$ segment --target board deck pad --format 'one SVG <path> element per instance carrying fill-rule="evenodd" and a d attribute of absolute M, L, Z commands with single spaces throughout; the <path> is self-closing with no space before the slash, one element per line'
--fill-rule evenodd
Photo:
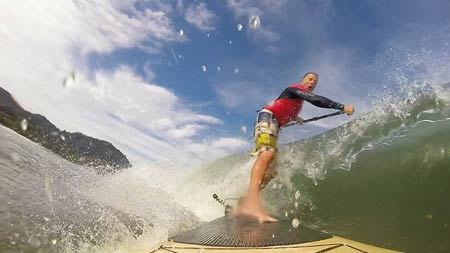
<path fill-rule="evenodd" d="M 277 223 L 261 223 L 251 220 L 238 220 L 231 216 L 224 216 L 202 225 L 194 229 L 170 238 L 168 240 L 181 243 L 196 244 L 208 246 L 239 247 L 254 247 L 275 246 L 296 244 L 321 240 L 331 238 L 332 236 L 322 232 L 314 230 L 304 226 L 293 227 L 291 221 L 278 219 Z"/>

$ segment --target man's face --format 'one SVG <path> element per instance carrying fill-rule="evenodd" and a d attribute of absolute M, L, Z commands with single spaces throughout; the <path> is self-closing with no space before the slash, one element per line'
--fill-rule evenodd
<path fill-rule="evenodd" d="M 306 87 L 310 91 L 308 92 L 312 92 L 315 88 L 318 82 L 318 77 L 316 75 L 312 74 L 307 74 L 302 81 L 302 85 Z"/>

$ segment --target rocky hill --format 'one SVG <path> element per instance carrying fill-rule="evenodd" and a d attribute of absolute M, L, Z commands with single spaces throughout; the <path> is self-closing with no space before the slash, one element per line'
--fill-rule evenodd
<path fill-rule="evenodd" d="M 72 133 L 59 129 L 43 116 L 38 114 L 31 113 L 23 109 L 14 99 L 9 92 L 0 87 L 0 124 L 1 124 L 13 130 L 19 134 L 51 150 L 66 159 L 74 163 L 95 168 L 99 174 L 111 173 L 123 169 L 128 168 L 132 166 L 124 154 L 122 153 L 109 142 L 93 138 L 80 133 Z"/>

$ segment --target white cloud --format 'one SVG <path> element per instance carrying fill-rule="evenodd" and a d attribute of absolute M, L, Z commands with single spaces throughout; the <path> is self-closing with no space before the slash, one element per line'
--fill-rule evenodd
<path fill-rule="evenodd" d="M 250 33 L 250 35 L 253 39 L 251 40 L 257 42 L 263 41 L 264 42 L 273 43 L 279 41 L 281 38 L 279 34 L 269 29 L 255 29 L 253 32 L 253 29 Z"/>
<path fill-rule="evenodd" d="M 200 30 L 205 32 L 209 31 L 214 30 L 214 25 L 218 18 L 211 10 L 207 9 L 207 7 L 205 3 L 200 3 L 197 5 L 190 5 L 185 11 L 185 16 L 184 16 L 187 22 L 193 25 L 199 29 Z"/>
<path fill-rule="evenodd" d="M 261 16 L 263 12 L 259 7 L 255 6 L 256 2 L 250 3 L 250 1 L 246 0 L 228 0 L 227 2 L 228 6 L 237 18 L 241 18 L 243 17 L 247 18 L 251 16 L 252 15 Z"/>
<path fill-rule="evenodd" d="M 130 67 L 122 66 L 110 71 L 89 69 L 87 64 L 90 53 L 105 54 L 113 52 L 118 49 L 135 47 L 144 48 L 149 52 L 159 52 L 162 45 L 179 42 L 180 38 L 170 19 L 165 12 L 169 11 L 167 5 L 158 4 L 162 9 L 147 9 L 144 1 L 73 1 L 65 0 L 57 1 L 43 0 L 38 2 L 34 1 L 16 1 L 0 2 L 0 54 L 0 85 L 14 95 L 18 101 L 26 110 L 44 115 L 59 128 L 71 131 L 79 131 L 91 136 L 109 141 L 126 154 L 134 164 L 142 164 L 150 161 L 177 164 L 215 158 L 192 153 L 189 148 L 189 144 L 194 143 L 190 138 L 215 124 L 221 124 L 222 121 L 212 116 L 200 114 L 186 107 L 184 102 L 170 91 L 149 82 L 155 78 L 155 74 L 149 66 L 144 67 L 147 77 L 145 81 Z M 70 78 L 70 86 L 67 78 L 75 71 L 75 78 Z"/>
<path fill-rule="evenodd" d="M 222 84 L 215 84 L 214 89 L 216 93 L 219 97 L 221 104 L 226 107 L 232 109 L 246 108 L 249 106 L 256 108 L 263 105 L 273 99 L 271 95 L 267 93 L 267 89 L 262 87 L 255 82 L 237 81 L 229 81 L 226 85 Z"/>
<path fill-rule="evenodd" d="M 292 2 L 285 0 L 262 0 L 258 1 L 244 0 L 227 0 L 228 8 L 232 11 L 236 18 L 240 18 L 244 17 L 246 18 L 252 15 L 260 16 L 266 13 L 270 13 L 270 14 L 274 13 L 278 15 L 282 12 L 285 12 L 285 8 L 292 8 Z"/>
<path fill-rule="evenodd" d="M 244 140 L 233 138 L 224 138 L 226 137 L 201 143 L 193 143 L 189 145 L 189 151 L 195 154 L 202 154 L 207 157 L 222 157 L 229 154 L 238 151 L 236 150 L 243 151 L 249 151 L 252 147 L 250 143 Z"/>
<path fill-rule="evenodd" d="M 16 94 L 20 100 L 25 101 L 24 105 L 31 110 L 41 111 L 41 103 L 31 98 L 38 97 L 54 96 L 53 92 L 54 86 L 63 80 L 72 71 L 86 71 L 88 53 L 107 53 L 117 49 L 137 46 L 147 40 L 163 42 L 174 41 L 177 37 L 169 19 L 161 11 L 138 11 L 131 8 L 125 14 L 122 6 L 117 6 L 108 1 L 97 1 L 95 6 L 92 1 L 60 1 L 56 2 L 43 0 L 38 2 L 34 1 L 0 2 L 0 18 L 1 22 L 0 36 L 2 57 L 0 58 L 1 76 L 2 85 L 9 85 L 12 93 Z M 36 89 L 37 95 L 26 91 Z"/>
<path fill-rule="evenodd" d="M 146 81 L 150 82 L 154 80 L 156 76 L 156 75 L 152 69 L 151 67 L 151 63 L 149 62 L 148 62 L 143 65 L 143 69 L 146 75 Z"/>
<path fill-rule="evenodd" d="M 245 141 L 233 138 L 220 138 L 220 139 L 213 141 L 211 144 L 212 147 L 217 148 L 233 150 L 244 148 L 249 146 L 249 144 Z"/>
<path fill-rule="evenodd" d="M 179 98 L 166 89 L 146 82 L 129 67 L 123 66 L 113 72 L 100 71 L 96 72 L 94 80 L 90 81 L 83 76 L 78 76 L 75 84 L 68 89 L 59 91 L 59 98 L 48 102 L 52 104 L 58 104 L 64 113 L 58 113 L 54 116 L 62 128 L 73 131 L 80 131 L 86 134 L 110 141 L 122 150 L 127 150 L 133 161 L 140 162 L 147 160 L 152 160 L 164 163 L 171 162 L 182 162 L 191 159 L 184 151 L 191 142 L 189 138 L 195 136 L 202 130 L 206 129 L 212 124 L 221 124 L 220 120 L 210 116 L 196 113 L 183 106 Z M 195 154 L 202 159 L 207 157 Z M 75 126 L 74 122 L 79 122 Z"/>
<path fill-rule="evenodd" d="M 168 134 L 174 139 L 187 138 L 192 137 L 198 134 L 199 130 L 205 129 L 207 127 L 203 125 L 193 124 L 188 124 L 178 128 L 172 129 L 168 131 Z"/>

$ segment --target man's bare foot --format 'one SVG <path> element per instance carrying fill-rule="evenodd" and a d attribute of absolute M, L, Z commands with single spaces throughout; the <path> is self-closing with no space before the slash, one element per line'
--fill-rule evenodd
<path fill-rule="evenodd" d="M 255 206 L 248 205 L 247 203 L 244 203 L 244 205 L 237 207 L 234 211 L 233 209 L 232 215 L 239 219 L 239 218 L 243 218 L 247 217 L 258 220 L 260 222 L 277 222 L 277 220 L 264 212 L 262 209 Z"/>

